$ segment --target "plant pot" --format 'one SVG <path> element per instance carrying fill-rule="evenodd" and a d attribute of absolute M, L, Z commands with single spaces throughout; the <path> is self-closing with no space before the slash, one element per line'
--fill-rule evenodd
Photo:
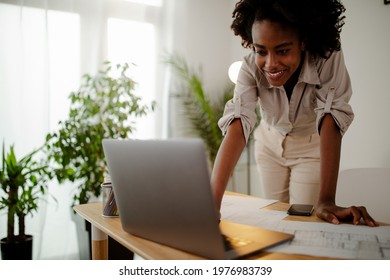
<path fill-rule="evenodd" d="M 1 246 L 1 254 L 2 260 L 32 260 L 32 254 L 33 236 L 29 235 L 26 235 L 26 239 L 20 240 L 16 240 L 12 242 L 7 242 L 7 238 L 3 238 L 0 242 Z"/>

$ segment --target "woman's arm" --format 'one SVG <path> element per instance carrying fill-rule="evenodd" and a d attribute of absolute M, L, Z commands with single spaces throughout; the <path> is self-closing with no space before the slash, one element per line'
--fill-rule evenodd
<path fill-rule="evenodd" d="M 321 175 L 319 200 L 319 204 L 326 203 L 335 203 L 336 190 L 338 177 L 341 146 L 342 137 L 336 124 L 330 114 L 326 114 L 321 124 L 320 133 L 320 137 L 321 171 Z"/>
<path fill-rule="evenodd" d="M 218 151 L 215 161 L 211 177 L 211 183 L 213 190 L 214 197 L 217 209 L 220 210 L 223 195 L 230 177 L 240 157 L 242 152 L 246 145 L 245 139 L 242 126 L 240 119 L 234 119 L 230 125 Z"/>
<path fill-rule="evenodd" d="M 358 207 L 353 206 L 346 208 L 337 206 L 335 203 L 336 192 L 340 158 L 341 144 L 342 136 L 337 125 L 330 114 L 326 114 L 322 121 L 320 129 L 320 136 L 321 142 L 320 146 L 321 158 L 321 173 L 320 192 L 317 207 L 317 216 L 327 221 L 335 224 L 339 224 L 339 219 L 353 219 L 353 223 L 357 224 L 362 217 L 368 226 L 376 226 L 378 225 L 367 212 L 366 208 L 362 206 Z"/>

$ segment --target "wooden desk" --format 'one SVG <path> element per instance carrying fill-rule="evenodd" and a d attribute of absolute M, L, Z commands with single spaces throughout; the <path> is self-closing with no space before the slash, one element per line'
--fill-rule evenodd
<path fill-rule="evenodd" d="M 178 250 L 158 243 L 140 238 L 123 231 L 119 218 L 106 218 L 102 216 L 102 207 L 101 203 L 88 204 L 78 205 L 74 207 L 75 211 L 92 225 L 92 259 L 108 259 L 108 235 L 112 238 L 134 253 L 146 259 L 162 260 L 177 259 L 183 259 L 190 260 L 203 259 L 202 257 Z M 250 256 L 247 259 L 328 259 L 326 258 L 288 254 L 265 252 L 261 252 Z M 307 217 L 290 216 L 285 219 L 291 220 L 300 221 L 323 222 L 314 215 Z M 262 209 L 287 211 L 289 204 L 277 202 Z"/>

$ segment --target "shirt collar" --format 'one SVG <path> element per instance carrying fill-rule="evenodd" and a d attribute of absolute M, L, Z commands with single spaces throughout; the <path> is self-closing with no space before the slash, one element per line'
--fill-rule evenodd
<path fill-rule="evenodd" d="M 306 51 L 305 54 L 304 60 L 299 78 L 299 81 L 307 83 L 307 84 L 320 85 L 320 80 L 317 69 L 315 61 L 315 58 Z"/>

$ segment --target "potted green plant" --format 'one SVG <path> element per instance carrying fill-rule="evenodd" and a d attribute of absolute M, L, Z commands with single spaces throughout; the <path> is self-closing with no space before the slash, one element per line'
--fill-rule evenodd
<path fill-rule="evenodd" d="M 34 160 L 33 158 L 41 148 L 35 150 L 18 160 L 15 153 L 13 144 L 10 146 L 9 151 L 6 156 L 3 142 L 2 157 L 2 161 L 0 173 L 0 182 L 2 193 L 0 197 L 0 209 L 7 209 L 7 236 L 1 240 L 1 247 L 2 259 L 32 259 L 32 248 L 33 236 L 25 233 L 25 217 L 38 209 L 38 201 L 45 193 L 48 187 L 47 183 L 51 178 L 50 168 L 41 161 Z M 17 216 L 19 233 L 15 235 L 15 220 Z"/>
<path fill-rule="evenodd" d="M 206 95 L 200 73 L 190 68 L 184 57 L 178 54 L 170 54 L 164 59 L 167 64 L 171 66 L 174 71 L 182 81 L 184 85 L 182 91 L 174 96 L 181 99 L 185 109 L 186 116 L 190 122 L 194 130 L 199 137 L 203 139 L 207 148 L 210 162 L 213 164 L 218 150 L 223 138 L 221 131 L 218 126 L 218 121 L 220 117 L 222 117 L 226 102 L 233 97 L 234 84 L 228 84 L 220 95 L 211 102 L 210 98 Z"/>
<path fill-rule="evenodd" d="M 60 184 L 71 181 L 75 186 L 75 192 L 73 198 L 73 204 L 82 204 L 90 202 L 91 197 L 99 197 L 101 193 L 101 185 L 107 172 L 102 142 L 103 138 L 129 138 L 134 130 L 136 119 L 154 110 L 155 103 L 144 104 L 140 96 L 135 95 L 134 91 L 136 83 L 130 76 L 130 67 L 137 67 L 126 63 L 113 66 L 109 61 L 103 64 L 103 69 L 93 76 L 89 74 L 83 75 L 79 89 L 70 93 L 70 111 L 67 119 L 58 123 L 58 129 L 47 135 L 46 142 L 47 154 L 54 171 L 54 175 Z M 91 250 L 89 245 L 90 233 L 90 225 L 78 217 L 72 215 L 77 227 L 77 231 L 80 255 L 80 259 L 89 259 Z"/>
<path fill-rule="evenodd" d="M 135 82 L 128 76 L 129 64 L 112 66 L 110 62 L 106 62 L 103 69 L 95 77 L 88 74 L 83 76 L 80 88 L 69 96 L 71 102 L 68 119 L 58 123 L 58 130 L 48 134 L 46 138 L 46 145 L 48 156 L 54 168 L 54 174 L 60 184 L 66 181 L 77 182 L 76 191 L 73 198 L 74 204 L 86 204 L 92 196 L 99 197 L 101 192 L 100 186 L 103 181 L 106 170 L 106 166 L 102 143 L 103 138 L 129 138 L 134 129 L 134 122 L 136 117 L 143 116 L 154 109 L 154 103 L 147 105 L 142 103 L 142 99 L 134 94 Z M 115 72 L 120 74 L 115 78 Z"/>
<path fill-rule="evenodd" d="M 196 71 L 189 66 L 184 57 L 178 54 L 168 54 L 164 60 L 169 65 L 170 65 L 182 82 L 182 91 L 173 95 L 181 100 L 184 107 L 185 117 L 190 121 L 191 127 L 199 137 L 203 139 L 207 148 L 210 162 L 213 165 L 220 145 L 222 141 L 223 136 L 218 126 L 218 120 L 222 117 L 226 102 L 232 99 L 234 91 L 234 84 L 232 83 L 227 85 L 221 94 L 218 94 L 217 98 L 213 98 L 213 103 L 208 97 L 204 89 L 200 71 Z M 252 138 L 251 134 L 246 148 L 247 154 L 247 178 L 248 189 L 250 189 L 250 149 Z M 232 186 L 232 190 L 236 191 L 236 185 L 234 173 L 231 178 Z M 256 111 L 258 117 L 257 124 L 260 122 L 261 116 L 258 107 Z"/>

